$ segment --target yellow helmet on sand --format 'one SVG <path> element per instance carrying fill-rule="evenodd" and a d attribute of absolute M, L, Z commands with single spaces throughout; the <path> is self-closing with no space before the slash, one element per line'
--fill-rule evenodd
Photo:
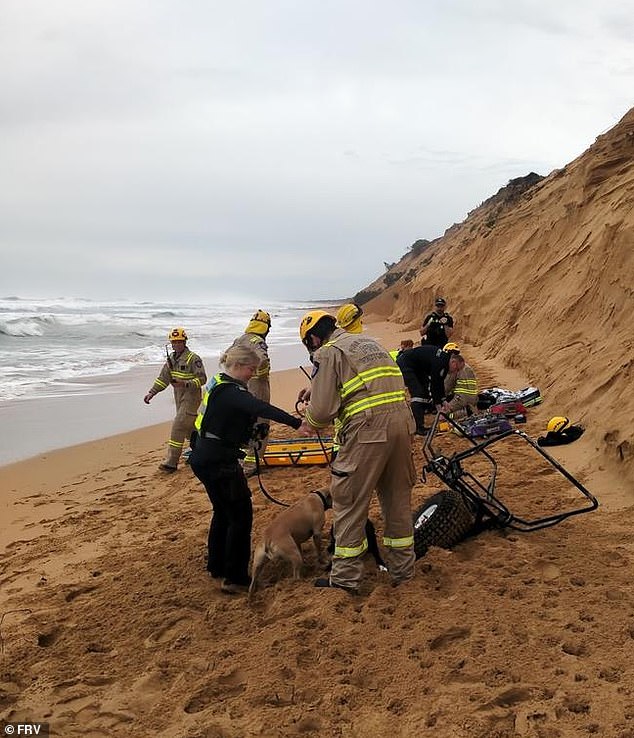
<path fill-rule="evenodd" d="M 458 344 L 454 342 L 449 342 L 443 346 L 443 351 L 449 353 L 460 354 L 460 348 Z"/>
<path fill-rule="evenodd" d="M 264 336 L 268 334 L 271 326 L 271 317 L 269 313 L 263 310 L 256 310 L 245 330 L 245 333 L 253 333 Z"/>
<path fill-rule="evenodd" d="M 168 335 L 168 341 L 172 342 L 173 341 L 187 341 L 188 337 L 186 332 L 184 328 L 180 327 L 176 327 L 171 330 Z"/>
<path fill-rule="evenodd" d="M 322 318 L 329 318 L 334 322 L 336 321 L 335 317 L 328 313 L 322 310 L 314 310 L 306 313 L 303 317 L 300 323 L 299 333 L 302 342 L 305 342 L 306 336 L 317 324 Z"/>
<path fill-rule="evenodd" d="M 556 416 L 551 418 L 548 422 L 547 427 L 547 432 L 559 432 L 568 426 L 570 423 L 569 419 L 563 416 Z"/>
<path fill-rule="evenodd" d="M 336 320 L 337 326 L 351 333 L 362 333 L 362 327 L 361 316 L 363 315 L 363 311 L 361 307 L 355 303 L 346 303 L 338 311 L 336 315 Z"/>

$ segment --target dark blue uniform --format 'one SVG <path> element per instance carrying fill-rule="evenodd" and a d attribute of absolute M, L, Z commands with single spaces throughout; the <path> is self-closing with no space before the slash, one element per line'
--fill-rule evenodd
<path fill-rule="evenodd" d="M 424 345 L 405 350 L 397 356 L 396 361 L 403 375 L 404 381 L 409 391 L 411 398 L 411 407 L 417 426 L 417 432 L 424 432 L 424 412 L 435 412 L 435 406 L 441 404 L 444 400 L 444 380 L 448 372 L 451 354 L 431 345 Z"/>
<path fill-rule="evenodd" d="M 208 392 L 204 414 L 197 419 L 198 436 L 190 460 L 191 469 L 205 487 L 213 508 L 208 538 L 208 554 L 207 569 L 213 577 L 222 577 L 226 582 L 246 587 L 250 582 L 248 567 L 250 558 L 252 517 L 251 493 L 239 461 L 246 455 L 241 447 L 246 446 L 253 433 L 254 425 L 258 417 L 275 421 L 297 429 L 301 424 L 301 420 L 270 404 L 254 397 L 240 381 L 222 373 L 216 376 L 217 384 Z"/>

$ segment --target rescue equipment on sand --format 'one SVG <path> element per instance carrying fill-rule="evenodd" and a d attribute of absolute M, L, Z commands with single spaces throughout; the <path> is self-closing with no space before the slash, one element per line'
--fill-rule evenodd
<path fill-rule="evenodd" d="M 529 532 L 556 525 L 569 517 L 597 509 L 598 501 L 581 483 L 524 432 L 511 427 L 489 438 L 476 440 L 447 415 L 441 412 L 437 414 L 424 443 L 423 452 L 426 462 L 423 471 L 423 481 L 428 471 L 437 476 L 448 488 L 425 501 L 413 512 L 414 546 L 417 558 L 423 557 L 431 545 L 449 549 L 464 539 L 485 530 L 509 528 L 519 532 Z M 522 440 L 579 491 L 585 500 L 583 506 L 557 511 L 550 507 L 546 515 L 531 519 L 513 513 L 496 494 L 497 461 L 489 450 L 492 445 L 507 440 Z M 446 456 L 438 447 L 436 437 L 440 423 L 445 423 L 467 443 L 467 448 Z M 485 462 L 489 470 L 488 476 L 480 470 Z M 478 457 L 479 465 L 472 464 L 472 457 Z"/>

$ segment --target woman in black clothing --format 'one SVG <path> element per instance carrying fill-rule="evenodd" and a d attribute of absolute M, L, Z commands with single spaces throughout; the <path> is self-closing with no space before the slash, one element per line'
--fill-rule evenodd
<path fill-rule="evenodd" d="M 226 370 L 216 375 L 208 386 L 196 421 L 197 437 L 190 461 L 191 469 L 204 485 L 212 505 L 212 514 L 209 532 L 207 570 L 213 578 L 222 578 L 221 591 L 232 594 L 247 590 L 250 581 L 248 566 L 250 560 L 252 516 L 251 493 L 239 461 L 246 455 L 241 447 L 246 446 L 253 433 L 257 417 L 275 421 L 298 429 L 302 420 L 266 402 L 258 399 L 248 392 L 246 385 L 259 366 L 260 358 L 251 347 L 233 346 L 219 360 Z"/>

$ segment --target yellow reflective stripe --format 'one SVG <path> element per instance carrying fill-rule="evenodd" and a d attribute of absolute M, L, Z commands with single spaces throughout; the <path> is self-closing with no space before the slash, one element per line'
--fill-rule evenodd
<path fill-rule="evenodd" d="M 335 546 L 334 556 L 338 558 L 351 558 L 359 556 L 363 554 L 368 548 L 368 543 L 367 538 L 365 538 L 360 545 L 356 547 L 345 547 Z"/>
<path fill-rule="evenodd" d="M 172 375 L 172 379 L 193 379 L 197 376 L 192 372 L 178 372 L 173 370 L 169 373 Z"/>
<path fill-rule="evenodd" d="M 195 376 L 194 372 L 190 370 L 186 372 L 182 372 L 176 369 L 171 369 L 170 372 L 172 378 L 182 380 L 193 380 Z M 185 364 L 190 364 L 195 356 L 194 352 L 188 352 L 184 360 Z"/>
<path fill-rule="evenodd" d="M 219 384 L 224 383 L 225 379 L 223 381 L 219 372 L 218 374 L 214 375 L 214 382 L 212 385 L 210 390 L 205 391 L 194 425 L 197 431 L 200 431 L 202 423 L 203 418 L 207 408 L 209 394 L 212 388 Z"/>
<path fill-rule="evenodd" d="M 162 389 L 165 389 L 168 385 L 161 380 L 157 378 L 156 380 L 155 378 L 154 384 Z"/>
<path fill-rule="evenodd" d="M 357 375 L 343 384 L 340 391 L 340 395 L 343 399 L 353 392 L 364 387 L 368 382 L 382 377 L 395 376 L 401 376 L 401 371 L 398 366 L 380 366 L 361 372 Z"/>
<path fill-rule="evenodd" d="M 307 408 L 305 414 L 305 419 L 309 424 L 315 428 L 323 428 L 327 427 L 330 423 L 329 422 L 323 423 L 317 422 Z"/>
<path fill-rule="evenodd" d="M 171 439 L 167 442 L 170 447 L 178 448 L 182 448 L 184 445 L 184 441 L 179 442 Z"/>
<path fill-rule="evenodd" d="M 477 394 L 477 384 L 476 380 L 460 379 L 456 381 L 455 393 L 468 394 Z"/>
<path fill-rule="evenodd" d="M 414 545 L 414 539 L 412 535 L 407 537 L 399 538 L 395 538 L 383 537 L 383 545 L 393 548 L 403 548 L 410 547 Z"/>
<path fill-rule="evenodd" d="M 351 417 L 359 413 L 372 408 L 387 404 L 399 402 L 405 402 L 405 393 L 403 389 L 397 391 L 377 394 L 360 400 L 345 407 L 339 415 L 339 419 L 344 423 Z"/>

